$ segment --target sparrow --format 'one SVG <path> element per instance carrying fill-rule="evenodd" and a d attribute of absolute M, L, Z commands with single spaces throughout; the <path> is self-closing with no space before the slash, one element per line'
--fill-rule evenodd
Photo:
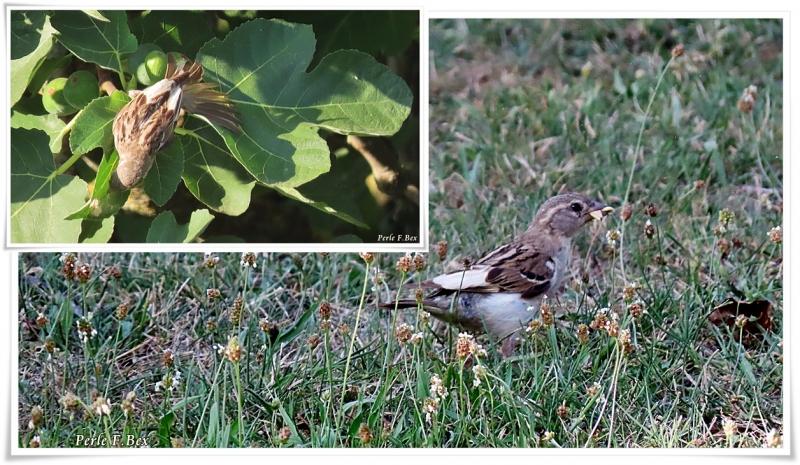
<path fill-rule="evenodd" d="M 150 168 L 156 155 L 168 147 L 174 138 L 174 131 L 180 117 L 181 109 L 205 117 L 209 120 L 237 133 L 241 132 L 237 112 L 225 93 L 212 90 L 218 84 L 201 82 L 203 74 L 203 67 L 197 62 L 190 64 L 185 60 L 176 61 L 173 56 L 169 54 L 166 77 L 142 91 L 133 90 L 128 93 L 132 100 L 119 111 L 114 120 L 112 130 L 119 159 L 118 167 L 112 176 L 110 190 L 115 191 L 123 191 L 132 188 L 143 180 Z"/>
<path fill-rule="evenodd" d="M 422 300 L 423 309 L 438 319 L 471 332 L 486 332 L 496 341 L 503 341 L 501 351 L 506 357 L 513 353 L 517 332 L 537 315 L 542 300 L 559 289 L 571 257 L 571 237 L 593 219 L 600 219 L 614 211 L 612 207 L 578 194 L 568 193 L 550 198 L 539 208 L 527 230 L 510 242 L 491 251 L 467 268 L 438 276 L 422 283 L 422 288 L 435 289 Z M 406 299 L 398 301 L 398 308 L 417 307 L 417 300 Z M 388 309 L 396 308 L 394 302 L 380 305 Z"/>

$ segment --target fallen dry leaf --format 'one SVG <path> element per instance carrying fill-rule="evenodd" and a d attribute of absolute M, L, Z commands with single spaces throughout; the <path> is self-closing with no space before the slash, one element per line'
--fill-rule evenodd
<path fill-rule="evenodd" d="M 728 298 L 723 302 L 715 307 L 713 312 L 708 317 L 709 322 L 717 326 L 724 324 L 728 326 L 734 334 L 734 338 L 738 341 L 739 335 L 739 331 L 735 328 L 737 316 L 742 315 L 746 317 L 746 321 L 743 327 L 743 333 L 750 335 L 756 335 L 761 333 L 760 327 L 767 332 L 772 331 L 773 321 L 772 304 L 766 300 L 756 300 L 751 302 L 741 301 L 732 298 Z"/>
<path fill-rule="evenodd" d="M 454 172 L 449 177 L 444 180 L 444 194 L 447 200 L 448 207 L 452 209 L 457 209 L 464 205 L 465 202 L 464 197 L 467 181 L 459 174 Z"/>

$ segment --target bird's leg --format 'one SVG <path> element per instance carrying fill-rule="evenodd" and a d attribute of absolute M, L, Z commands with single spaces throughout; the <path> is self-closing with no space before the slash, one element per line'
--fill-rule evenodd
<path fill-rule="evenodd" d="M 508 358 L 514 354 L 518 337 L 517 332 L 508 337 L 502 342 L 501 349 L 501 353 L 504 358 Z"/>

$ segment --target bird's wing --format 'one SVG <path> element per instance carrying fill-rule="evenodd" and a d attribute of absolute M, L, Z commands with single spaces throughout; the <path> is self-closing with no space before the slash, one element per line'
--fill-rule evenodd
<path fill-rule="evenodd" d="M 514 241 L 491 252 L 482 258 L 471 268 L 442 275 L 425 282 L 422 286 L 436 289 L 431 296 L 444 295 L 457 291 L 465 291 L 479 293 L 492 293 L 501 292 L 520 293 L 523 298 L 532 298 L 549 291 L 556 268 L 556 262 L 551 254 L 544 251 L 529 243 Z"/>
<path fill-rule="evenodd" d="M 521 293 L 523 298 L 532 298 L 544 293 L 550 289 L 557 265 L 552 253 L 536 246 L 535 242 L 527 241 L 514 241 L 491 252 L 478 261 L 478 265 L 485 265 L 490 267 L 485 280 L 503 292 Z"/>
<path fill-rule="evenodd" d="M 131 101 L 122 108 L 115 118 L 113 125 L 114 141 L 121 158 L 127 155 L 120 147 L 136 144 L 144 148 L 147 153 L 154 154 L 164 149 L 172 139 L 174 126 L 177 120 L 180 103 L 180 89 L 166 79 L 143 91 L 135 93 Z"/>

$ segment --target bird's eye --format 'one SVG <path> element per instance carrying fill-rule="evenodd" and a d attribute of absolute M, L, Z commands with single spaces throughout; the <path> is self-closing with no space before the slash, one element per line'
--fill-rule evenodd
<path fill-rule="evenodd" d="M 571 204 L 570 207 L 574 212 L 579 212 L 583 209 L 582 205 L 576 202 Z"/>

